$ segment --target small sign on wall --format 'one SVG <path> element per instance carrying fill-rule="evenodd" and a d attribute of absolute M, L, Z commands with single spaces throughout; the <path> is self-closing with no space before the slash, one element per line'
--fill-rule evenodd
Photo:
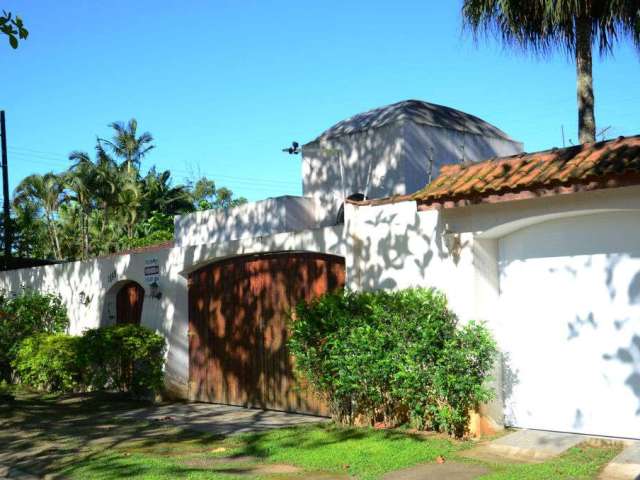
<path fill-rule="evenodd" d="M 144 272 L 144 277 L 145 283 L 150 284 L 154 283 L 159 283 L 160 277 L 160 270 L 159 261 L 157 257 L 153 257 L 145 259 Z"/>

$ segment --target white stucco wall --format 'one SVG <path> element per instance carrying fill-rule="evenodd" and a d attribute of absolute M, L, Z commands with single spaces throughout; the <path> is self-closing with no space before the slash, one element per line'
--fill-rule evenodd
<path fill-rule="evenodd" d="M 452 307 L 463 323 L 471 319 L 485 320 L 495 333 L 503 352 L 509 352 L 515 333 L 507 320 L 519 302 L 501 297 L 506 273 L 519 279 L 509 288 L 521 288 L 524 296 L 531 286 L 514 272 L 505 270 L 504 263 L 521 249 L 548 249 L 546 270 L 568 267 L 591 241 L 607 242 L 609 251 L 598 254 L 624 253 L 635 259 L 631 245 L 637 239 L 640 207 L 640 187 L 621 188 L 451 209 L 418 211 L 414 201 L 376 206 L 345 205 L 345 225 L 174 248 L 155 253 L 131 255 L 9 272 L 0 275 L 0 287 L 15 291 L 22 282 L 32 287 L 60 293 L 69 307 L 73 334 L 108 321 L 103 312 L 110 287 L 127 278 L 144 285 L 143 270 L 145 259 L 157 257 L 161 266 L 161 300 L 145 298 L 142 322 L 166 335 L 168 342 L 167 383 L 175 394 L 186 397 L 188 376 L 187 305 L 186 278 L 189 272 L 213 260 L 241 254 L 278 251 L 313 251 L 331 253 L 346 257 L 347 285 L 353 289 L 393 289 L 414 286 L 434 286 L 445 292 Z M 497 365 L 496 376 L 498 397 L 485 411 L 499 422 L 510 395 L 509 384 L 513 380 L 507 359 L 503 357 Z M 635 263 L 620 263 L 629 274 L 613 286 L 622 293 L 634 276 Z M 84 291 L 93 298 L 87 307 L 79 304 L 78 293 Z M 601 285 L 607 279 L 594 271 L 586 276 Z M 630 365 L 640 371 L 640 358 L 633 353 Z M 542 345 L 545 334 L 542 330 L 538 340 Z M 594 262 L 593 269 L 601 270 L 601 264 Z M 593 268 L 583 261 L 581 268 Z"/>
<path fill-rule="evenodd" d="M 523 228 L 499 239 L 500 299 L 496 316 L 496 336 L 504 354 L 506 422 L 513 426 L 635 438 L 640 435 L 640 284 L 640 210 L 597 213 L 550 220 Z"/>
<path fill-rule="evenodd" d="M 0 287 L 7 292 L 18 292 L 23 287 L 59 294 L 67 306 L 70 320 L 70 334 L 79 334 L 84 330 L 114 323 L 113 310 L 109 311 L 109 302 L 121 284 L 128 280 L 136 281 L 146 289 L 141 324 L 159 332 L 167 338 L 166 387 L 171 395 L 183 398 L 188 397 L 188 302 L 187 277 L 190 272 L 205 264 L 227 257 L 254 253 L 286 251 L 308 251 L 334 254 L 344 256 L 346 251 L 342 225 L 293 233 L 284 233 L 203 245 L 176 247 L 155 252 L 134 254 L 28 269 L 16 270 L 0 274 Z M 160 299 L 149 297 L 149 286 L 145 283 L 144 272 L 145 261 L 156 257 L 160 266 L 159 288 L 162 294 Z M 87 305 L 80 304 L 79 297 L 81 290 L 92 299 Z"/>
<path fill-rule="evenodd" d="M 403 173 L 400 164 L 404 142 L 401 125 L 396 122 L 368 131 L 310 143 L 303 148 L 302 163 L 303 195 L 317 199 L 329 212 L 330 217 L 336 218 L 344 197 L 356 193 L 366 193 L 369 198 L 378 198 L 390 195 L 405 193 Z M 340 150 L 342 154 L 325 152 L 328 149 Z"/>
<path fill-rule="evenodd" d="M 501 138 L 465 133 L 455 130 L 416 123 L 410 120 L 398 120 L 382 127 L 338 137 L 314 141 L 304 146 L 302 162 L 303 195 L 315 198 L 335 216 L 343 200 L 343 184 L 345 197 L 357 193 L 366 193 L 369 198 L 376 198 L 413 193 L 426 185 L 431 171 L 431 178 L 435 178 L 441 166 L 445 164 L 460 163 L 463 159 L 468 162 L 476 162 L 497 156 L 516 154 L 522 152 L 522 143 Z M 338 153 L 323 153 L 321 149 L 338 150 L 342 152 L 343 174 L 342 178 Z M 435 166 L 431 170 L 431 160 Z"/>
<path fill-rule="evenodd" d="M 258 201 L 227 209 L 216 209 L 201 211 L 174 217 L 174 235 L 176 246 L 182 247 L 192 245 L 198 245 L 210 243 L 218 243 L 237 239 L 271 235 L 282 232 L 292 232 L 330 225 L 325 220 L 326 216 L 324 211 L 314 198 L 309 198 L 294 196 L 281 196 Z"/>
<path fill-rule="evenodd" d="M 496 399 L 482 410 L 499 424 L 504 414 L 518 398 L 512 398 L 517 374 L 508 357 L 521 341 L 541 354 L 551 332 L 562 330 L 554 356 L 549 355 L 551 364 L 546 364 L 533 355 L 521 360 L 525 370 L 541 372 L 543 376 L 566 355 L 579 356 L 567 340 L 568 324 L 573 323 L 592 334 L 585 308 L 601 312 L 605 324 L 591 339 L 597 343 L 599 334 L 608 336 L 600 348 L 590 344 L 581 351 L 597 352 L 601 372 L 613 365 L 611 360 L 603 361 L 605 353 L 620 364 L 617 373 L 612 372 L 610 379 L 620 391 L 617 398 L 625 398 L 619 425 L 635 425 L 628 407 L 640 405 L 640 339 L 634 344 L 630 333 L 617 326 L 613 312 L 618 312 L 626 319 L 633 318 L 628 327 L 637 332 L 639 327 L 627 299 L 630 285 L 639 285 L 640 266 L 634 245 L 640 235 L 640 186 L 451 209 L 417 212 L 413 202 L 368 207 L 347 206 L 347 221 L 349 286 L 355 289 L 400 288 L 412 286 L 434 286 L 443 291 L 462 322 L 473 319 L 486 321 L 495 334 L 503 354 L 496 366 L 495 379 Z M 611 415 L 585 406 L 581 411 L 577 400 L 565 394 L 574 409 L 571 417 L 544 424 L 518 425 L 532 427 L 592 433 L 629 436 L 629 431 L 619 427 L 613 430 L 593 421 L 589 429 L 586 419 L 579 416 L 590 414 L 592 418 L 611 419 Z M 587 289 L 568 283 L 551 297 L 546 293 L 540 299 L 535 292 L 547 292 L 551 280 L 545 275 L 558 271 L 577 271 L 576 261 L 580 265 Z M 509 271 L 504 270 L 507 256 L 535 256 L 533 249 L 548 257 L 535 275 L 518 274 L 512 265 Z M 522 395 L 531 400 L 532 392 L 552 405 L 562 399 L 551 396 L 554 388 L 546 389 L 539 383 Z M 557 315 L 558 324 L 552 329 L 543 326 L 550 316 L 541 314 L 540 309 L 566 313 Z M 612 402 L 604 385 L 590 394 L 603 405 Z M 519 327 L 514 327 L 513 316 L 528 317 L 526 335 L 518 335 Z M 607 279 L 602 261 L 616 264 L 619 278 Z M 606 294 L 612 288 L 624 296 L 621 307 Z M 507 285 L 511 292 L 508 298 L 500 294 Z M 563 309 L 554 306 L 563 299 L 568 300 Z M 590 259 L 581 258 L 590 247 Z M 529 318 L 526 309 L 537 314 Z M 533 299 L 532 307 L 523 307 Z M 506 284 L 509 274 L 513 280 Z"/>

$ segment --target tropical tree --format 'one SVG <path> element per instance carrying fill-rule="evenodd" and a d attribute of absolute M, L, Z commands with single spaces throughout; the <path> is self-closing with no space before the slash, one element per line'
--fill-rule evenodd
<path fill-rule="evenodd" d="M 14 197 L 14 205 L 18 207 L 19 211 L 25 212 L 29 210 L 37 209 L 41 209 L 43 213 L 45 222 L 55 257 L 61 259 L 61 252 L 60 241 L 55 216 L 64 197 L 64 183 L 61 177 L 51 172 L 42 175 L 36 174 L 28 176 L 21 181 L 15 190 Z"/>
<path fill-rule="evenodd" d="M 128 172 L 132 171 L 134 167 L 139 169 L 141 160 L 148 152 L 154 148 L 152 136 L 148 131 L 138 135 L 138 125 L 136 119 L 132 118 L 128 123 L 118 122 L 113 122 L 108 126 L 114 130 L 114 134 L 111 140 L 103 139 L 99 139 L 99 142 L 110 148 L 113 154 L 122 159 L 125 166 Z"/>
<path fill-rule="evenodd" d="M 192 196 L 195 206 L 198 210 L 219 209 L 231 208 L 237 206 L 247 203 L 247 199 L 243 197 L 235 197 L 232 191 L 225 187 L 217 188 L 214 181 L 205 177 L 202 177 L 192 184 Z"/>
<path fill-rule="evenodd" d="M 117 193 L 119 189 L 122 175 L 115 161 L 108 155 L 99 142 L 97 142 L 96 149 L 96 161 L 94 165 L 95 184 L 95 188 L 92 194 L 95 198 L 101 212 L 99 231 L 101 237 L 104 237 L 106 232 L 110 225 L 110 217 L 116 207 L 117 201 Z M 89 155 L 83 154 L 87 159 Z"/>
<path fill-rule="evenodd" d="M 120 183 L 120 187 L 117 193 L 116 206 L 119 220 L 124 227 L 128 240 L 134 237 L 135 228 L 141 212 L 141 185 L 137 178 L 138 173 L 135 169 L 130 172 L 127 170 L 123 172 Z"/>
<path fill-rule="evenodd" d="M 592 47 L 597 46 L 601 55 L 609 54 L 617 42 L 624 37 L 629 38 L 640 51 L 640 6 L 638 0 L 464 0 L 462 10 L 465 26 L 471 29 L 476 37 L 480 33 L 496 35 L 505 45 L 532 51 L 537 54 L 546 54 L 558 49 L 575 58 L 577 77 L 578 126 L 580 143 L 595 142 L 596 123 L 595 119 L 592 68 Z"/>
<path fill-rule="evenodd" d="M 12 229 L 14 233 L 12 240 L 13 242 L 12 249 L 18 257 L 36 258 L 41 259 L 55 257 L 53 250 L 50 233 L 47 228 L 41 217 L 42 211 L 37 205 L 30 201 L 22 201 L 13 204 Z M 0 224 L 3 223 L 4 216 L 0 216 Z"/>
<path fill-rule="evenodd" d="M 17 226 L 12 250 L 22 255 L 70 260 L 108 254 L 125 249 L 159 243 L 173 238 L 173 216 L 204 208 L 223 208 L 245 202 L 244 198 L 236 198 L 228 188 L 216 188 L 214 181 L 203 177 L 194 184 L 173 184 L 170 171 L 158 171 L 154 166 L 143 175 L 140 171 L 139 161 L 150 149 L 151 134 L 137 135 L 135 119 L 117 131 L 128 131 L 139 147 L 114 148 L 120 145 L 115 141 L 110 143 L 98 138 L 94 157 L 85 152 L 75 151 L 69 155 L 72 165 L 68 170 L 59 174 L 32 175 L 24 179 L 15 191 L 12 222 Z M 128 141 L 122 140 L 121 144 L 126 145 Z"/>
<path fill-rule="evenodd" d="M 159 172 L 153 166 L 142 180 L 142 209 L 144 213 L 144 219 L 148 218 L 155 212 L 159 212 L 166 215 L 174 215 L 182 213 L 189 212 L 194 210 L 192 196 L 188 186 L 182 185 L 171 186 L 171 172 L 167 170 Z"/>

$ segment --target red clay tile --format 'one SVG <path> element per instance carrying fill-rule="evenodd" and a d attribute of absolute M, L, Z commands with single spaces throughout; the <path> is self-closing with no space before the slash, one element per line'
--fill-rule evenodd
<path fill-rule="evenodd" d="M 521 191 L 528 189 L 576 185 L 610 176 L 623 176 L 627 173 L 640 173 L 640 135 L 602 142 L 540 152 L 497 158 L 466 166 L 458 165 L 443 166 L 439 176 L 422 190 L 412 195 L 411 199 L 424 203 L 444 201 Z"/>

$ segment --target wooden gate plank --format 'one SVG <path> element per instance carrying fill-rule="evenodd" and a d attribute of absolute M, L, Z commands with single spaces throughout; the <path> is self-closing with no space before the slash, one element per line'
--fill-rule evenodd
<path fill-rule="evenodd" d="M 344 259 L 332 255 L 313 253 L 280 253 L 237 257 L 212 263 L 190 274 L 189 279 L 189 354 L 190 398 L 195 400 L 309 413 L 328 414 L 327 406 L 305 386 L 298 383 L 294 377 L 292 359 L 286 347 L 289 314 L 297 302 L 314 298 L 328 291 L 343 288 L 345 282 Z"/>

